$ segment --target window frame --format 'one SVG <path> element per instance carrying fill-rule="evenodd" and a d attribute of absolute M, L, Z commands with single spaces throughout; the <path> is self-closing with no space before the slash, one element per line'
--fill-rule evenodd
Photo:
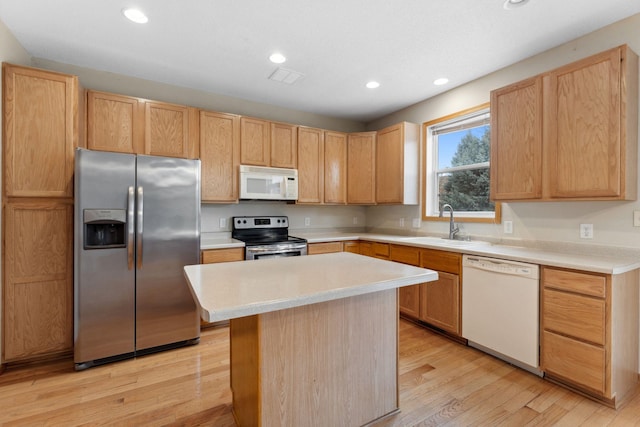
<path fill-rule="evenodd" d="M 422 122 L 422 159 L 424 167 L 422 169 L 422 187 L 421 191 L 422 207 L 422 221 L 449 221 L 449 213 L 444 213 L 442 217 L 432 214 L 428 210 L 430 197 L 428 193 L 430 189 L 428 183 L 430 182 L 429 175 L 435 175 L 432 158 L 434 151 L 431 141 L 431 133 L 429 128 L 442 123 L 451 121 L 459 118 L 486 110 L 491 114 L 489 102 L 426 122 Z M 495 205 L 494 215 L 477 216 L 459 215 L 455 215 L 456 222 L 481 223 L 501 224 L 501 203 L 496 200 Z M 459 168 L 464 169 L 465 165 Z"/>

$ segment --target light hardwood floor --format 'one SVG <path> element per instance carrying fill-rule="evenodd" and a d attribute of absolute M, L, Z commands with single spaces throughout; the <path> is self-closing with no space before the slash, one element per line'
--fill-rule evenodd
<path fill-rule="evenodd" d="M 0 376 L 0 426 L 75 425 L 160 426 L 235 426 L 231 413 L 231 397 L 229 387 L 229 354 L 228 327 L 204 330 L 199 345 L 115 363 L 75 373 L 71 359 L 29 367 L 10 368 Z M 400 413 L 376 423 L 376 427 L 403 426 L 544 426 L 553 425 L 576 426 L 640 426 L 640 385 L 629 401 L 617 411 L 612 410 L 478 351 L 461 345 L 405 321 L 400 322 Z"/>

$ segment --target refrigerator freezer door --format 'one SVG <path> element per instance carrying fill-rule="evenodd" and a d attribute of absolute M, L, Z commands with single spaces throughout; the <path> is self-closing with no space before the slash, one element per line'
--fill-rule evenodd
<path fill-rule="evenodd" d="M 135 310 L 135 269 L 128 269 L 128 251 L 131 247 L 131 241 L 128 237 L 127 247 L 112 247 L 85 249 L 85 233 L 90 227 L 85 224 L 83 212 L 90 209 L 101 210 L 121 210 L 128 213 L 133 208 L 128 200 L 129 188 L 135 186 L 135 167 L 136 159 L 135 155 L 91 151 L 79 149 L 76 153 L 75 180 L 75 225 L 74 249 L 75 253 L 74 298 L 74 360 L 76 364 L 134 352 L 135 338 L 134 314 Z M 100 233 L 108 233 L 108 225 L 100 228 Z"/>
<path fill-rule="evenodd" d="M 136 320 L 136 347 L 138 351 L 168 344 L 199 338 L 199 317 L 196 306 L 183 274 L 183 266 L 199 264 L 200 238 L 200 161 L 139 155 L 137 162 L 137 205 L 140 209 L 136 216 L 142 215 L 143 221 L 138 223 L 138 233 L 143 239 L 136 244 L 142 253 L 137 253 Z"/>

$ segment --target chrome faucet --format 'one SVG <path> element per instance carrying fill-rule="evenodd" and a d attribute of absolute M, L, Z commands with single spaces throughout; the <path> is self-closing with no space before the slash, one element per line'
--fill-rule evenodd
<path fill-rule="evenodd" d="M 454 221 L 454 211 L 451 205 L 449 204 L 445 204 L 442 207 L 441 211 L 440 209 L 440 215 L 438 216 L 442 217 L 443 213 L 446 208 L 449 208 L 450 212 L 449 225 L 449 235 L 448 239 L 452 240 L 456 237 L 454 236 L 459 232 L 459 228 L 456 225 Z"/>

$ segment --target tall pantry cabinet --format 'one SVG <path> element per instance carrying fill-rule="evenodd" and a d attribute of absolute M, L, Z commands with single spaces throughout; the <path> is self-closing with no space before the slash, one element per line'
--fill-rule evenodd
<path fill-rule="evenodd" d="M 44 71 L 4 63 L 3 68 L 3 179 L 2 199 L 3 237 L 2 362 L 21 361 L 70 352 L 73 344 L 73 178 L 74 150 L 80 143 L 79 109 L 85 104 L 79 100 L 81 91 L 76 77 L 53 72 Z"/>

